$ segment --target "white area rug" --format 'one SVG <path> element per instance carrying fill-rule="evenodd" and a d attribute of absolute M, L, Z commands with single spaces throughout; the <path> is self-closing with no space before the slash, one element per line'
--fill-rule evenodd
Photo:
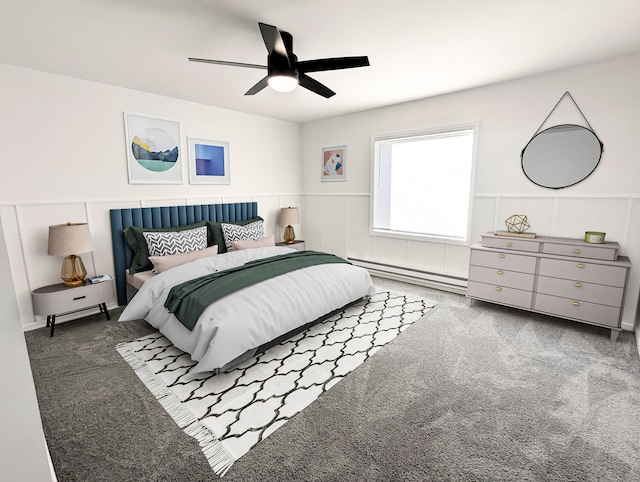
<path fill-rule="evenodd" d="M 204 373 L 191 375 L 190 370 L 195 364 L 187 354 L 177 349 L 160 332 L 130 342 L 120 344 L 115 348 L 132 367 L 143 382 L 177 423 L 187 434 L 196 438 L 215 473 L 223 476 L 235 461 L 293 417 L 431 309 L 437 302 L 413 296 L 381 291 L 368 300 L 363 300 L 326 320 L 248 360 L 230 372 L 215 375 Z"/>

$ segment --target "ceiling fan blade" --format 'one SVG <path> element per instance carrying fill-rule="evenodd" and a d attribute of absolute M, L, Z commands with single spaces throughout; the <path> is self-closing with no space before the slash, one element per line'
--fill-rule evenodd
<path fill-rule="evenodd" d="M 358 56 L 356 57 L 347 57 L 331 58 L 300 61 L 295 64 L 299 71 L 300 72 L 312 72 L 343 69 L 362 67 L 370 66 L 370 64 L 367 56 Z"/>
<path fill-rule="evenodd" d="M 264 42 L 270 56 L 275 53 L 284 57 L 288 57 L 287 51 L 281 35 L 277 28 L 277 27 L 259 22 L 259 26 Z"/>
<path fill-rule="evenodd" d="M 246 95 L 253 95 L 259 92 L 268 86 L 268 76 L 262 79 L 252 87 L 244 94 Z"/>
<path fill-rule="evenodd" d="M 336 93 L 324 85 L 301 72 L 299 74 L 299 85 L 313 92 L 326 98 L 330 98 Z"/>
<path fill-rule="evenodd" d="M 208 63 L 212 64 L 223 65 L 238 67 L 244 67 L 260 69 L 266 70 L 267 66 L 262 65 L 245 63 L 235 62 L 216 60 L 196 58 L 188 58 L 189 61 L 196 62 Z"/>

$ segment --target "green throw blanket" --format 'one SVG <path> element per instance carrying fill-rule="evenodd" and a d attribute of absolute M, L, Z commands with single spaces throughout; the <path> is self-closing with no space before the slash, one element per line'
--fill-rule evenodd
<path fill-rule="evenodd" d="M 172 288 L 164 305 L 188 330 L 193 330 L 199 317 L 207 306 L 227 295 L 246 287 L 289 272 L 316 265 L 331 263 L 351 263 L 341 258 L 330 254 L 312 251 L 297 251 L 295 252 L 251 261 L 241 266 L 213 273 L 179 284 Z"/>

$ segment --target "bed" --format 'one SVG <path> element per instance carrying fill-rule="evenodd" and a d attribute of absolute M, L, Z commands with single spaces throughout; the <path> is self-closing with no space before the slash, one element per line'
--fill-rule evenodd
<path fill-rule="evenodd" d="M 275 244 L 273 237 L 265 236 L 263 231 L 251 232 L 252 227 L 260 224 L 256 203 L 227 204 L 111 210 L 115 273 L 119 304 L 127 304 L 120 317 L 120 321 L 144 319 L 156 328 L 178 348 L 188 353 L 197 364 L 191 373 L 226 371 L 261 349 L 365 297 L 372 296 L 376 290 L 367 271 L 326 253 L 302 252 Z M 134 229 L 145 232 L 150 241 L 158 231 L 167 239 L 176 230 L 205 223 L 208 227 L 207 250 L 220 249 L 220 242 L 225 244 L 220 253 L 195 258 L 152 274 L 147 269 L 133 274 L 143 274 L 147 278 L 134 289 L 132 298 L 127 300 L 127 271 L 136 264 L 136 254 L 124 234 Z M 221 282 L 258 266 L 275 267 L 279 274 L 239 288 L 210 303 L 201 295 L 195 296 L 189 305 L 199 302 L 204 306 L 191 327 L 181 319 L 180 310 L 167 309 L 176 292 L 192 280 L 204 286 L 215 278 L 223 278 Z M 226 229 L 223 241 L 211 233 L 213 225 L 229 228 L 231 233 L 240 232 L 242 239 L 229 245 Z M 304 259 L 315 263 L 288 271 L 281 268 L 290 262 L 299 262 Z M 209 289 L 209 294 L 218 293 L 216 289 Z"/>

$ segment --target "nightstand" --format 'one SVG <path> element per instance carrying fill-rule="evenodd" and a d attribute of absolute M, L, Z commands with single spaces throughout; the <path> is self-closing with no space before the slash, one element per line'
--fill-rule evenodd
<path fill-rule="evenodd" d="M 86 282 L 82 285 L 77 287 L 67 287 L 62 283 L 42 287 L 32 291 L 32 298 L 34 314 L 38 315 L 47 316 L 47 327 L 51 326 L 50 336 L 53 336 L 56 316 L 68 314 L 92 308 L 97 306 L 101 313 L 105 313 L 107 320 L 111 320 L 106 305 L 106 300 L 112 298 L 114 293 L 112 280 L 102 282 L 94 284 Z"/>
<path fill-rule="evenodd" d="M 284 242 L 282 242 L 276 243 L 276 246 L 281 246 L 299 250 L 305 250 L 305 244 L 304 240 L 294 240 L 293 244 L 288 244 Z"/>

